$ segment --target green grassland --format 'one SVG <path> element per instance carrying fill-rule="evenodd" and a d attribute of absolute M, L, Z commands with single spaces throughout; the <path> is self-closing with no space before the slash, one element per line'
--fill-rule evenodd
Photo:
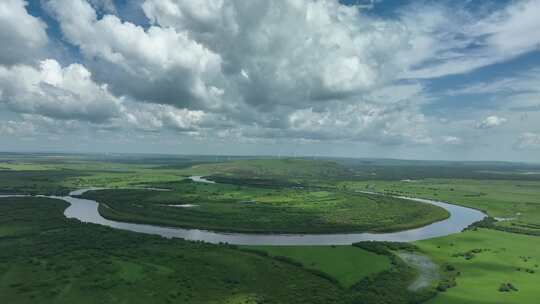
<path fill-rule="evenodd" d="M 448 212 L 434 206 L 386 197 L 378 197 L 319 187 L 312 188 L 295 185 L 300 181 L 314 183 L 319 179 L 327 178 L 331 180 L 347 176 L 348 170 L 334 162 L 296 159 L 276 160 L 236 160 L 223 163 L 196 164 L 192 166 L 162 163 L 152 164 L 85 159 L 80 157 L 26 158 L 0 161 L 0 193 L 67 194 L 70 190 L 82 187 L 109 187 L 116 188 L 155 187 L 170 188 L 171 192 L 153 192 L 129 190 L 104 191 L 100 194 L 88 192 L 87 197 L 92 197 L 105 204 L 100 207 L 100 212 L 107 218 L 125 221 L 229 231 L 264 232 L 329 233 L 333 232 L 392 231 L 422 226 L 448 217 Z M 192 174 L 203 174 L 212 172 L 221 177 L 233 178 L 232 184 L 203 185 L 186 182 L 186 178 Z M 177 208 L 166 205 L 195 204 L 197 208 Z M 271 184 L 252 184 L 256 179 L 267 181 Z"/>
<path fill-rule="evenodd" d="M 268 253 L 272 256 L 282 256 L 290 258 L 301 263 L 307 268 L 321 271 L 328 274 L 333 277 L 344 287 L 350 287 L 364 277 L 378 273 L 390 269 L 390 261 L 388 257 L 369 252 L 353 246 L 245 246 L 251 250 L 260 250 Z"/>
<path fill-rule="evenodd" d="M 29 198 L 0 198 L 0 291 L 2 302 L 11 303 L 217 303 L 237 304 L 276 303 L 336 303 L 351 304 L 406 303 L 417 296 L 406 288 L 415 275 L 409 268 L 391 259 L 350 246 L 293 248 L 258 248 L 300 260 L 307 265 L 302 266 L 292 260 L 282 259 L 227 245 L 215 245 L 164 238 L 122 231 L 92 224 L 86 224 L 64 218 L 62 211 L 68 204 L 59 200 L 33 197 Z M 337 277 L 342 284 L 334 283 L 333 276 Z"/>
<path fill-rule="evenodd" d="M 423 179 L 434 178 L 457 179 L 492 180 L 519 180 L 540 181 L 540 164 L 534 164 L 495 162 L 465 162 L 443 161 L 428 161 L 376 159 L 320 158 L 316 160 L 312 158 L 286 158 L 282 159 L 272 158 L 264 158 L 262 159 L 239 159 L 211 163 L 207 161 L 185 169 L 186 174 L 201 175 L 219 175 L 240 178 L 286 179 L 299 182 L 314 182 L 325 183 L 329 181 L 350 180 L 370 180 L 393 181 L 405 179 Z"/>
<path fill-rule="evenodd" d="M 441 200 L 486 211 L 490 216 L 514 219 L 499 225 L 510 225 L 531 224 L 540 225 L 540 181 L 502 180 L 476 180 L 454 179 L 427 179 L 426 180 L 400 181 L 344 182 L 340 184 L 352 189 L 358 189 L 409 196 L 428 198 Z"/>
<path fill-rule="evenodd" d="M 2 303 L 229 303 L 329 303 L 337 300 L 341 297 L 340 287 L 299 267 L 225 246 L 175 240 L 115 230 L 100 226 L 66 219 L 61 212 L 68 204 L 58 200 L 40 198 L 2 198 L 0 202 L 0 294 Z"/>
<path fill-rule="evenodd" d="M 71 190 L 83 187 L 147 187 L 159 183 L 169 183 L 178 182 L 186 177 L 177 169 L 168 169 L 160 166 L 140 164 L 130 164 L 74 159 L 39 159 L 24 159 L 13 161 L 8 161 L 0 159 L 0 193 L 13 193 L 42 194 L 46 195 L 53 194 L 65 195 Z"/>
<path fill-rule="evenodd" d="M 540 254 L 539 237 L 482 229 L 474 231 L 469 231 L 445 237 L 421 241 L 414 243 L 440 265 L 452 265 L 460 274 L 456 279 L 457 286 L 449 289 L 427 303 L 437 303 L 468 304 L 476 303 L 481 304 L 494 303 L 538 303 L 540 280 Z M 511 283 L 518 291 L 498 291 L 502 284 Z"/>
<path fill-rule="evenodd" d="M 243 250 L 272 256 L 276 259 L 286 261 L 292 264 L 301 265 L 310 271 L 328 278 L 338 283 L 343 287 L 341 298 L 332 303 L 363 304 L 382 304 L 421 303 L 434 297 L 437 293 L 433 284 L 414 290 L 410 288 L 419 276 L 419 272 L 399 258 L 396 253 L 407 253 L 412 254 L 418 250 L 416 246 L 406 243 L 372 242 L 361 242 L 350 246 L 242 246 Z"/>
<path fill-rule="evenodd" d="M 538 166 L 503 163 L 462 163 L 377 160 L 234 159 L 218 163 L 214 157 L 36 155 L 0 155 L 0 193 L 65 194 L 76 188 L 93 186 L 97 187 L 128 188 L 89 192 L 85 195 L 101 202 L 99 212 L 107 218 L 125 221 L 232 231 L 267 232 L 300 232 L 389 231 L 419 226 L 447 217 L 445 210 L 428 205 L 388 197 L 354 193 L 359 190 L 435 199 L 484 210 L 491 216 L 511 219 L 449 236 L 416 242 L 421 253 L 428 256 L 439 265 L 444 289 L 428 302 L 457 304 L 536 303 L 540 284 L 540 244 L 538 237 L 523 234 L 540 234 L 540 174 L 528 174 L 540 170 Z M 230 246 L 167 239 L 122 231 L 65 219 L 61 212 L 67 204 L 57 200 L 38 198 L 0 199 L 0 303 L 276 303 L 415 303 L 434 295 L 432 288 L 418 293 L 407 290 L 416 273 L 393 255 L 378 255 L 352 246 L 294 247 L 249 247 L 247 251 Z M 203 175 L 222 183 L 218 184 L 194 183 L 187 179 L 190 175 Z M 168 188 L 168 192 L 137 190 L 144 187 Z M 196 204 L 194 208 L 180 208 L 166 205 Z"/>
<path fill-rule="evenodd" d="M 214 175 L 241 178 L 258 179 L 256 178 L 271 179 L 279 179 L 291 181 L 301 182 L 332 179 L 338 179 L 350 177 L 352 173 L 349 169 L 332 161 L 319 161 L 303 159 L 254 159 L 250 160 L 238 160 L 219 163 L 214 163 L 195 165 L 181 171 L 187 175 Z"/>
<path fill-rule="evenodd" d="M 125 190 L 107 190 L 86 192 L 83 197 L 93 199 L 101 203 L 99 210 L 103 217 L 115 220 L 183 227 L 190 227 L 226 231 L 290 233 L 321 233 L 375 231 L 392 231 L 421 226 L 446 218 L 448 214 L 444 209 L 421 203 L 389 197 L 336 191 L 328 191 L 287 188 L 273 189 L 221 184 L 205 184 L 186 181 L 175 185 L 174 190 L 165 192 Z M 178 208 L 171 205 L 193 204 L 192 208 Z"/>
<path fill-rule="evenodd" d="M 429 256 L 433 261 L 440 265 L 441 276 L 443 280 L 451 277 L 450 281 L 455 280 L 456 286 L 447 289 L 426 302 L 430 304 L 461 304 L 536 303 L 538 298 L 538 286 L 540 286 L 540 248 L 537 237 L 484 229 L 474 229 L 461 233 L 439 238 L 415 242 L 422 254 Z M 304 264 L 326 272 L 337 278 L 343 284 L 344 280 L 364 265 L 376 262 L 369 260 L 368 262 L 358 259 L 355 264 L 354 258 L 359 256 L 349 256 L 356 249 L 350 246 L 326 247 L 292 247 L 250 246 L 249 248 L 267 251 L 272 255 L 289 257 Z M 518 290 L 500 291 L 501 286 L 509 283 Z M 347 269 L 346 265 L 357 265 L 352 269 Z M 374 273 L 384 273 L 384 269 Z M 388 286 L 397 282 L 392 280 Z M 340 268 L 343 260 L 345 267 Z"/>

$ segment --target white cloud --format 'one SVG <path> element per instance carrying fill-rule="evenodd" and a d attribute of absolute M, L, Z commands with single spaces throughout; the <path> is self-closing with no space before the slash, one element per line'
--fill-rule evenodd
<path fill-rule="evenodd" d="M 483 81 L 455 88 L 449 89 L 444 93 L 451 96 L 455 96 L 467 94 L 473 95 L 474 94 L 510 94 L 535 91 L 540 92 L 540 68 L 534 67 L 523 71 L 517 71 L 509 75 L 496 78 L 490 81 Z"/>
<path fill-rule="evenodd" d="M 508 119 L 494 115 L 487 117 L 483 120 L 477 123 L 475 126 L 478 129 L 487 129 L 497 127 L 507 123 Z"/>
<path fill-rule="evenodd" d="M 10 120 L 6 121 L 0 122 L 0 136 L 17 136 L 15 137 L 33 135 L 36 131 L 34 126 L 31 122 L 23 121 L 16 121 Z"/>
<path fill-rule="evenodd" d="M 415 83 L 399 84 L 394 84 L 382 87 L 372 91 L 364 96 L 366 100 L 370 101 L 374 103 L 383 104 L 393 104 L 404 103 L 418 105 L 425 103 L 428 101 L 426 94 L 424 94 L 424 86 L 416 81 Z"/>
<path fill-rule="evenodd" d="M 408 48 L 408 34 L 399 22 L 378 20 L 362 15 L 356 7 L 341 5 L 335 0 L 314 1 L 302 0 L 272 1 L 186 1 L 164 1 L 146 0 L 142 8 L 156 26 L 173 27 L 178 31 L 188 31 L 194 39 L 220 55 L 223 60 L 222 67 L 228 77 L 224 88 L 230 93 L 238 92 L 246 103 L 254 105 L 298 104 L 298 108 L 305 107 L 307 101 L 324 100 L 365 93 L 380 85 L 388 83 L 404 68 L 402 60 L 395 54 L 396 50 Z"/>
<path fill-rule="evenodd" d="M 431 78 L 449 75 L 466 73 L 482 67 L 512 59 L 522 54 L 538 49 L 540 45 L 540 34 L 537 30 L 540 26 L 540 18 L 536 15 L 540 8 L 540 0 L 522 0 L 510 2 L 504 9 L 495 11 L 483 17 L 469 14 L 466 8 L 460 8 L 455 6 L 451 8 L 441 5 L 417 5 L 403 13 L 403 19 L 410 29 L 415 32 L 413 58 L 417 58 L 418 66 L 404 75 L 408 78 Z"/>
<path fill-rule="evenodd" d="M 488 95 L 475 98 L 488 98 L 492 97 L 498 99 L 503 107 L 508 110 L 523 110 L 540 109 L 540 70 L 537 66 L 524 71 L 519 71 L 507 76 L 496 78 L 490 81 L 483 81 L 456 88 L 450 89 L 443 93 L 448 96 L 471 95 Z"/>
<path fill-rule="evenodd" d="M 212 108 L 222 93 L 221 89 L 211 84 L 211 79 L 220 74 L 221 57 L 190 38 L 189 32 L 177 31 L 172 28 L 151 26 L 147 29 L 128 22 L 122 22 L 117 16 L 108 14 L 98 19 L 95 11 L 85 0 L 52 0 L 46 3 L 48 8 L 60 22 L 61 29 L 68 40 L 79 47 L 86 58 L 96 58 L 104 61 L 103 72 L 111 85 L 122 94 L 129 94 L 141 100 L 153 100 L 160 103 L 177 104 L 183 106 L 196 102 Z"/>
<path fill-rule="evenodd" d="M 277 136 L 334 138 L 344 120 L 352 129 L 346 137 L 375 141 L 392 142 L 410 141 L 425 142 L 428 136 L 422 130 L 423 117 L 416 108 L 404 112 L 403 105 L 421 101 L 422 86 L 418 83 L 394 84 L 394 79 L 409 65 L 396 52 L 410 48 L 408 32 L 400 22 L 378 19 L 361 14 L 357 7 L 341 5 L 337 0 L 237 1 L 214 0 L 210 1 L 145 1 L 143 8 L 153 25 L 146 29 L 107 14 L 99 20 L 93 8 L 85 1 L 50 0 L 46 5 L 58 21 L 66 39 L 78 47 L 87 59 L 97 59 L 98 64 L 89 64 L 96 78 L 109 84 L 113 94 L 130 96 L 136 100 L 158 104 L 145 109 L 141 105 L 125 107 L 127 115 L 116 117 L 115 121 L 124 120 L 149 131 L 167 126 L 181 130 L 212 128 L 211 120 L 243 134 L 282 134 Z M 326 117 L 325 125 L 319 127 L 306 117 L 314 130 L 301 129 L 299 120 L 292 124 L 284 118 L 298 115 L 307 109 Z M 364 130 L 381 126 L 377 136 L 371 136 Z M 177 109 L 162 104 L 174 105 Z"/>
<path fill-rule="evenodd" d="M 525 132 L 520 135 L 515 145 L 516 149 L 529 150 L 533 150 L 540 149 L 540 134 L 529 132 Z"/>
<path fill-rule="evenodd" d="M 168 105 L 130 103 L 132 104 L 125 104 L 124 107 L 123 115 L 118 118 L 116 122 L 119 126 L 127 126 L 146 131 L 158 131 L 166 128 L 181 131 L 192 131 L 200 128 L 200 124 L 203 124 L 208 115 L 201 111 L 192 111 L 185 109 L 178 109 Z"/>
<path fill-rule="evenodd" d="M 45 30 L 47 25 L 39 19 L 28 14 L 25 7 L 27 5 L 26 1 L 20 0 L 2 0 L 0 3 L 0 42 L 0 64 L 10 65 L 22 62 L 33 61 L 35 57 L 47 43 L 48 39 Z"/>
<path fill-rule="evenodd" d="M 499 10 L 473 16 L 459 5 L 419 2 L 404 7 L 394 19 L 364 13 L 358 6 L 343 5 L 337 0 L 250 0 L 145 0 L 141 8 L 150 21 L 150 26 L 141 26 L 119 18 L 106 0 L 45 0 L 45 7 L 58 22 L 66 41 L 79 48 L 83 58 L 90 90 L 65 86 L 60 73 L 46 74 L 41 67 L 21 81 L 19 96 L 9 89 L 16 81 L 5 79 L 1 100 L 9 100 L 10 109 L 64 119 L 79 119 L 102 125 L 103 131 L 130 128 L 151 133 L 166 129 L 203 138 L 235 138 L 249 142 L 257 139 L 280 138 L 308 141 L 351 141 L 384 144 L 411 143 L 422 144 L 429 143 L 458 144 L 473 142 L 467 134 L 473 126 L 484 128 L 499 126 L 507 122 L 506 118 L 491 116 L 480 122 L 472 121 L 480 115 L 471 112 L 466 125 L 455 132 L 453 123 L 442 125 L 429 118 L 422 107 L 437 97 L 424 92 L 429 84 L 421 79 L 468 72 L 493 63 L 508 60 L 538 47 L 537 33 L 528 29 L 536 27 L 537 21 L 531 13 L 540 1 L 514 1 Z M 446 93 L 447 95 L 472 94 L 502 89 L 488 82 Z M 496 93 L 531 94 L 509 78 L 499 82 L 505 89 Z M 104 94 L 98 99 L 86 94 L 82 99 L 74 95 L 79 91 Z M 518 121 L 506 112 L 497 111 L 514 122 Z M 531 39 L 524 39 L 523 31 L 530 32 Z M 15 68 L 8 69 L 13 74 Z"/>
<path fill-rule="evenodd" d="M 129 95 L 141 100 L 219 111 L 238 107 L 240 102 L 268 108 L 279 104 L 300 108 L 318 100 L 327 100 L 365 93 L 391 81 L 403 69 L 402 62 L 395 54 L 395 49 L 408 48 L 407 33 L 399 23 L 368 18 L 360 14 L 356 8 L 339 4 L 336 0 L 314 1 L 303 0 L 273 1 L 146 1 L 142 7 L 154 25 L 146 29 L 124 21 L 113 15 L 107 15 L 98 20 L 94 9 L 84 1 L 50 0 L 46 5 L 59 21 L 64 34 L 70 42 L 78 46 L 86 57 L 99 59 L 112 63 L 95 68 L 96 76 L 111 84 L 111 89 L 117 93 Z"/>
<path fill-rule="evenodd" d="M 432 141 L 423 126 L 425 119 L 423 115 L 404 109 L 394 109 L 390 107 L 370 104 L 359 104 L 355 105 L 329 107 L 321 111 L 316 111 L 312 108 L 297 110 L 289 115 L 289 129 L 297 137 L 309 139 L 342 140 L 354 141 L 363 140 L 374 141 L 384 143 L 428 143 Z"/>
<path fill-rule="evenodd" d="M 481 20 L 472 30 L 478 30 L 478 35 L 487 35 L 486 42 L 489 47 L 495 48 L 498 52 L 507 54 L 507 56 L 513 56 L 537 49 L 540 45 L 540 33 L 537 28 L 540 28 L 540 18 L 537 17 L 540 10 L 540 1 L 536 0 L 524 0 L 522 1 L 515 1 L 504 10 L 496 12 L 484 20 Z"/>
<path fill-rule="evenodd" d="M 17 112 L 38 114 L 61 119 L 78 119 L 90 121 L 101 122 L 118 115 L 121 101 L 109 92 L 106 85 L 97 84 L 91 78 L 91 73 L 83 66 L 79 64 L 72 64 L 63 68 L 56 60 L 48 59 L 41 62 L 38 69 L 27 65 L 19 65 L 8 68 L 0 66 L 0 103 L 4 103 L 13 110 Z"/>
<path fill-rule="evenodd" d="M 451 145 L 461 145 L 463 142 L 464 141 L 460 138 L 455 136 L 443 136 L 442 139 L 443 143 Z"/>
<path fill-rule="evenodd" d="M 0 66 L 0 104 L 15 112 L 22 113 L 23 121 L 45 128 L 52 132 L 63 128 L 72 129 L 76 128 L 81 121 L 93 124 L 97 127 L 112 128 L 129 128 L 146 131 L 159 131 L 165 129 L 171 129 L 184 132 L 190 131 L 200 128 L 200 124 L 217 122 L 217 118 L 197 110 L 179 109 L 168 105 L 140 103 L 126 100 L 122 97 L 117 97 L 109 91 L 107 85 L 97 83 L 92 80 L 91 73 L 83 66 L 79 64 L 72 64 L 63 68 L 56 60 L 48 59 L 41 62 L 38 67 L 26 65 L 17 65 L 9 68 Z M 3 126 L 3 133 L 14 133 L 18 125 L 12 123 Z M 94 128 L 88 124 L 87 128 Z"/>

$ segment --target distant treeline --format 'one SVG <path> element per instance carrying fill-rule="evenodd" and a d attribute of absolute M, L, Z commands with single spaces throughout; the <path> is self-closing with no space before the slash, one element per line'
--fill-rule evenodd
<path fill-rule="evenodd" d="M 453 167 L 447 166 L 375 166 L 364 165 L 366 166 L 358 166 L 354 167 L 355 173 L 352 179 L 361 180 L 392 180 L 415 179 L 436 178 L 459 179 L 475 179 L 498 180 L 526 180 L 535 181 L 540 180 L 540 174 L 524 174 L 526 169 L 520 166 L 513 167 L 509 166 L 500 167 L 492 166 L 457 166 Z M 540 168 L 534 167 L 528 170 L 536 170 L 540 173 Z"/>

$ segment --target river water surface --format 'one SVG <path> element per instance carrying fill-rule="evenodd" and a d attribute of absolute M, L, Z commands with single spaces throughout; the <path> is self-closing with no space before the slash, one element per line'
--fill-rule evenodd
<path fill-rule="evenodd" d="M 99 224 L 119 229 L 162 236 L 168 238 L 181 238 L 189 240 L 198 240 L 213 243 L 225 243 L 241 245 L 348 245 L 361 241 L 391 241 L 408 242 L 438 237 L 460 232 L 464 228 L 471 224 L 484 218 L 485 214 L 477 210 L 432 200 L 413 198 L 408 199 L 441 207 L 447 210 L 450 214 L 450 218 L 419 228 L 389 233 L 349 233 L 327 234 L 260 234 L 238 233 L 226 233 L 195 229 L 185 229 L 143 224 L 126 223 L 106 219 L 99 214 L 98 209 L 99 204 L 95 201 L 73 197 L 97 188 L 89 188 L 72 191 L 68 197 L 50 197 L 67 201 L 71 205 L 63 212 L 67 218 L 74 218 L 84 222 Z M 201 177 L 192 177 L 192 180 L 199 182 L 208 182 Z"/>

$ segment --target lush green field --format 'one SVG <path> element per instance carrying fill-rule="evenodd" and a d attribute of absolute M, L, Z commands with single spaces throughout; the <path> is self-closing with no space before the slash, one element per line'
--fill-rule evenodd
<path fill-rule="evenodd" d="M 486 303 L 538 303 L 540 280 L 540 243 L 539 237 L 482 229 L 476 231 L 469 231 L 441 238 L 422 241 L 416 243 L 421 249 L 441 265 L 452 265 L 461 274 L 456 278 L 457 286 L 442 293 L 428 303 L 461 304 Z M 519 290 L 505 292 L 499 291 L 500 285 L 508 283 L 514 286 Z"/>
<path fill-rule="evenodd" d="M 318 270 L 326 273 L 332 276 L 345 287 L 350 287 L 364 277 L 383 271 L 390 269 L 390 261 L 388 257 L 375 254 L 353 246 L 246 246 L 245 248 L 267 252 L 272 256 L 282 256 L 290 258 L 303 264 L 306 268 Z"/>
<path fill-rule="evenodd" d="M 13 160 L 0 160 L 0 193 L 65 194 L 71 189 L 82 187 L 160 187 L 174 190 L 160 193 L 130 190 L 111 190 L 86 195 L 108 205 L 109 209 L 101 205 L 100 212 L 107 218 L 125 221 L 232 231 L 267 232 L 316 233 L 375 231 L 392 231 L 422 226 L 447 217 L 447 212 L 440 208 L 420 203 L 385 197 L 357 194 L 340 189 L 298 186 L 296 179 L 312 184 L 323 177 L 332 180 L 348 176 L 349 170 L 333 162 L 296 159 L 275 160 L 239 160 L 222 163 L 199 164 L 195 160 L 169 164 L 164 159 L 164 163 L 124 162 L 87 159 L 80 157 L 26 157 Z M 191 174 L 202 174 L 215 171 L 218 177 L 226 175 L 233 184 L 203 185 L 183 181 Z M 180 208 L 168 206 L 182 204 L 198 205 L 193 208 Z"/>
<path fill-rule="evenodd" d="M 513 219 L 514 224 L 533 224 L 540 225 L 540 182 L 535 181 L 503 180 L 488 180 L 426 179 L 428 180 L 400 181 L 343 182 L 343 184 L 352 189 L 360 189 L 400 195 L 438 199 L 486 211 L 491 216 Z"/>
<path fill-rule="evenodd" d="M 179 240 L 174 240 L 115 230 L 92 224 L 83 224 L 74 220 L 66 220 L 61 211 L 68 205 L 63 201 L 40 198 L 0 198 L 0 294 L 2 303 L 242 303 L 330 303 L 341 297 L 341 289 L 336 285 L 299 267 L 257 255 L 226 247 Z"/>
<path fill-rule="evenodd" d="M 259 253 L 224 245 L 216 245 L 169 239 L 122 231 L 66 219 L 61 212 L 67 205 L 64 201 L 42 198 L 2 198 L 0 202 L 0 293 L 5 303 L 225 303 L 229 304 L 268 303 L 333 303 L 354 304 L 402 303 L 416 298 L 416 294 L 406 289 L 415 275 L 407 267 L 393 260 L 390 268 L 389 258 L 348 246 L 319 248 L 311 247 L 305 249 L 312 254 L 303 253 L 303 248 L 288 249 L 288 254 L 311 264 L 302 266 L 291 260 L 269 257 Z M 332 275 L 340 278 L 345 284 L 333 283 Z M 270 251 L 280 249 L 264 248 Z"/>
<path fill-rule="evenodd" d="M 51 194 L 66 194 L 71 190 L 83 187 L 146 187 L 159 183 L 178 182 L 186 177 L 176 169 L 164 168 L 160 166 L 137 163 L 127 163 L 79 158 L 71 156 L 69 157 L 29 157 L 9 159 L 0 159 L 0 193 Z"/>
<path fill-rule="evenodd" d="M 124 190 L 108 190 L 87 192 L 83 197 L 93 199 L 101 203 L 100 212 L 103 216 L 110 219 L 133 222 L 158 224 L 172 226 L 202 228 L 216 230 L 254 232 L 317 233 L 372 231 L 389 231 L 421 226 L 445 218 L 449 215 L 444 209 L 421 203 L 389 197 L 337 191 L 329 191 L 287 188 L 272 189 L 248 186 L 186 182 L 175 184 L 174 191 L 164 192 Z M 180 208 L 173 205 L 191 204 L 191 208 Z"/>
<path fill-rule="evenodd" d="M 274 180 L 279 179 L 295 182 L 310 182 L 319 180 L 338 179 L 348 178 L 352 176 L 352 171 L 332 161 L 318 161 L 303 159 L 255 159 L 251 160 L 240 160 L 217 163 L 212 163 L 196 165 L 181 171 L 188 175 L 214 175 L 241 178 Z"/>
<path fill-rule="evenodd" d="M 0 155 L 0 193 L 65 194 L 73 189 L 87 186 L 130 188 L 91 192 L 86 195 L 101 202 L 100 211 L 106 217 L 118 220 L 188 227 L 255 232 L 306 232 L 385 231 L 420 226 L 447 216 L 443 209 L 393 198 L 355 193 L 360 190 L 443 200 L 483 210 L 492 216 L 511 219 L 501 222 L 488 221 L 480 227 L 489 227 L 416 243 L 421 251 L 439 265 L 442 284 L 435 283 L 422 290 L 408 290 L 418 274 L 394 255 L 379 252 L 380 243 L 365 244 L 360 248 L 348 246 L 324 247 L 248 247 L 249 250 L 162 238 L 120 231 L 65 219 L 62 212 L 66 202 L 40 198 L 0 199 L 0 302 L 13 303 L 245 303 L 414 303 L 433 296 L 435 285 L 444 290 L 428 303 L 536 303 L 540 281 L 540 245 L 538 237 L 494 230 L 498 229 L 540 235 L 540 174 L 529 174 L 540 170 L 537 166 L 505 163 L 461 163 L 378 160 L 234 159 L 219 163 L 212 157 L 39 155 Z M 208 175 L 222 184 L 202 184 L 188 181 L 190 175 Z M 136 190 L 132 188 L 153 187 L 172 189 L 167 192 Z M 169 207 L 182 204 L 196 205 L 190 208 Z"/>

